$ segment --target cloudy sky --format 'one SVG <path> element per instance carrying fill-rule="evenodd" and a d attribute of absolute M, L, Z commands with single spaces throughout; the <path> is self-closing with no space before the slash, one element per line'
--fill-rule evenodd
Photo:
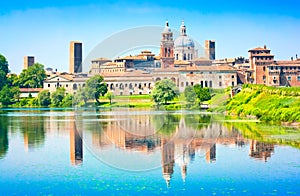
<path fill-rule="evenodd" d="M 134 1 L 108 0 L 104 1 L 94 0 L 89 1 L 59 0 L 46 1 L 24 0 L 0 1 L 0 52 L 8 59 L 11 71 L 19 74 L 23 66 L 23 56 L 28 55 L 34 55 L 37 61 L 48 67 L 56 68 L 60 71 L 67 71 L 69 62 L 69 41 L 74 40 L 79 40 L 83 42 L 84 51 L 83 57 L 87 56 L 99 43 L 118 32 L 135 27 L 148 26 L 163 26 L 168 19 L 171 27 L 178 30 L 183 19 L 187 27 L 187 33 L 194 39 L 201 44 L 207 39 L 212 39 L 216 41 L 216 58 L 230 58 L 240 56 L 247 56 L 247 50 L 259 46 L 267 45 L 272 51 L 276 59 L 289 59 L 297 54 L 300 56 L 300 21 L 299 2 L 290 0 L 282 1 L 273 1 L 269 0 L 259 1 L 255 0 L 249 1 L 202 0 L 194 1 L 183 0 L 173 1 L 138 0 Z"/>

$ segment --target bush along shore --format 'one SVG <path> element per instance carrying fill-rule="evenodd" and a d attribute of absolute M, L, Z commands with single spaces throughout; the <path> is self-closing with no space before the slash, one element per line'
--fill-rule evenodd
<path fill-rule="evenodd" d="M 226 111 L 228 115 L 236 115 L 240 117 L 254 117 L 262 121 L 285 122 L 289 124 L 294 123 L 299 126 L 300 118 L 300 87 L 270 87 L 263 85 L 253 85 L 247 84 L 243 86 L 243 90 L 232 98 L 227 101 L 226 107 Z"/>

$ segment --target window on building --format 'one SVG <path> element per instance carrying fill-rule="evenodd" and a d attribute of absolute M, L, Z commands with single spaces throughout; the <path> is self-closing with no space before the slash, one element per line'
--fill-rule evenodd
<path fill-rule="evenodd" d="M 50 84 L 48 84 L 48 87 L 50 87 Z"/>
<path fill-rule="evenodd" d="M 209 87 L 212 88 L 212 81 L 209 81 Z"/>
<path fill-rule="evenodd" d="M 300 76 L 299 77 L 298 75 L 297 80 L 300 81 Z"/>
<path fill-rule="evenodd" d="M 233 74 L 231 77 L 233 80 L 235 78 Z"/>
<path fill-rule="evenodd" d="M 236 83 L 232 82 L 232 86 L 236 85 L 234 84 Z"/>
<path fill-rule="evenodd" d="M 186 82 L 186 86 L 188 86 L 188 82 Z"/>
<path fill-rule="evenodd" d="M 201 81 L 201 85 L 202 89 L 204 86 L 203 85 L 203 81 Z"/>
<path fill-rule="evenodd" d="M 68 86 L 68 84 L 66 84 L 66 89 Z"/>
<path fill-rule="evenodd" d="M 194 82 L 191 82 L 192 87 L 194 84 Z"/>
<path fill-rule="evenodd" d="M 209 82 L 205 81 L 205 87 L 208 87 L 208 83 Z"/>
<path fill-rule="evenodd" d="M 181 87 L 184 87 L 184 82 L 181 82 Z"/>
<path fill-rule="evenodd" d="M 183 60 L 186 60 L 186 54 L 184 54 L 184 56 Z"/>
<path fill-rule="evenodd" d="M 222 76 L 219 76 L 219 79 L 222 79 Z"/>
<path fill-rule="evenodd" d="M 291 81 L 291 76 L 289 76 L 287 77 L 288 81 Z"/>
<path fill-rule="evenodd" d="M 263 67 L 263 71 L 266 71 L 266 69 L 264 65 Z"/>
<path fill-rule="evenodd" d="M 222 82 L 219 82 L 219 87 L 222 87 Z"/>

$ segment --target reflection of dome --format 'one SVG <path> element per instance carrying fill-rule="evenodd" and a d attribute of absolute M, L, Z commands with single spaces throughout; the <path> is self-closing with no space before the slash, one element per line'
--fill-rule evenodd
<path fill-rule="evenodd" d="M 177 38 L 176 39 L 174 42 L 175 47 L 194 47 L 194 41 L 189 37 L 185 35 L 182 35 Z"/>

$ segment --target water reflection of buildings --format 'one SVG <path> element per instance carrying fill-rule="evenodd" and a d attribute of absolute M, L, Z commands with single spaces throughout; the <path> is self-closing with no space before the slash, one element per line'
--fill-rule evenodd
<path fill-rule="evenodd" d="M 82 137 L 82 129 L 78 130 L 76 128 L 75 120 L 70 127 L 70 156 L 71 164 L 73 165 L 77 165 L 82 163 L 83 158 L 83 154 Z"/>
<path fill-rule="evenodd" d="M 137 117 L 128 116 L 125 120 L 117 118 L 113 121 L 106 122 L 100 127 L 104 128 L 100 131 L 93 131 L 92 139 L 94 147 L 101 148 L 113 145 L 120 149 L 148 153 L 157 149 L 161 150 L 162 175 L 169 187 L 174 170 L 175 164 L 180 167 L 182 178 L 184 182 L 188 171 L 188 164 L 193 161 L 196 155 L 205 158 L 207 163 L 211 163 L 216 161 L 217 153 L 217 144 L 227 145 L 242 146 L 247 142 L 237 130 L 230 130 L 218 123 L 214 123 L 205 122 L 199 127 L 199 118 L 194 121 L 189 121 L 197 115 L 191 117 L 190 119 L 180 116 L 177 118 L 173 116 L 160 116 L 157 118 L 151 118 L 150 115 L 141 115 Z"/>
<path fill-rule="evenodd" d="M 271 157 L 271 156 L 274 152 L 274 144 L 271 144 L 258 141 L 254 140 L 251 140 L 250 143 L 250 154 L 249 152 L 250 157 L 252 157 L 259 160 L 263 160 L 263 161 L 267 162 L 267 159 Z"/>
<path fill-rule="evenodd" d="M 154 151 L 155 148 L 160 147 L 161 143 L 161 138 L 155 134 L 155 128 L 150 124 L 150 115 L 141 115 L 137 116 L 130 116 L 130 118 L 122 119 L 117 116 L 118 121 L 110 121 L 106 123 L 108 124 L 103 125 L 103 131 L 92 131 L 92 141 L 93 145 L 102 148 L 109 145 L 113 144 L 117 147 L 124 150 L 132 150 L 142 152 L 146 152 L 146 153 Z"/>

